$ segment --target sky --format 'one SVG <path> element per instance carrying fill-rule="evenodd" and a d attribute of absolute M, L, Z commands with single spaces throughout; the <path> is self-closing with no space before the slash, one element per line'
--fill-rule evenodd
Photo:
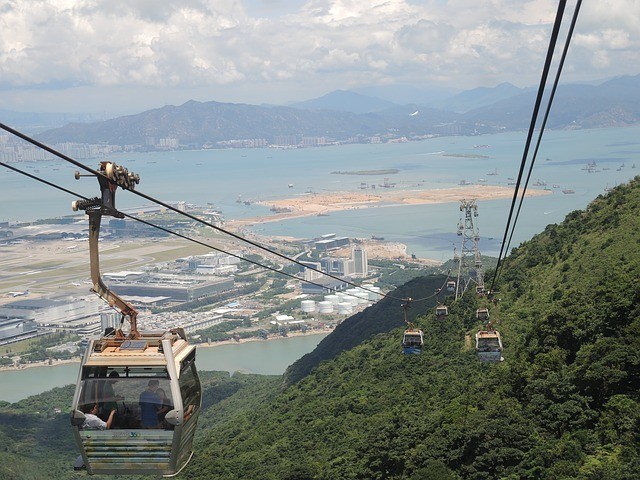
<path fill-rule="evenodd" d="M 550 0 L 159 0 L 0 0 L 0 109 L 27 112 L 51 112 L 128 114 L 168 105 L 179 105 L 189 100 L 260 104 L 283 104 L 315 98 L 337 89 L 356 90 L 374 86 L 410 85 L 422 89 L 444 87 L 462 90 L 508 82 L 522 88 L 538 85 L 558 2 Z M 640 0 L 596 0 L 583 3 L 562 78 L 563 83 L 602 81 L 615 76 L 640 74 Z M 568 26 L 576 0 L 568 0 L 563 25 Z M 566 27 L 559 41 L 563 45 Z"/>

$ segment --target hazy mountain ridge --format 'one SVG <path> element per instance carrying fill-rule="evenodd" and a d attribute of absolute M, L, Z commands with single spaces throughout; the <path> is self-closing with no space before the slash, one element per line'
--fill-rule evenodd
<path fill-rule="evenodd" d="M 383 100 L 347 92 L 330 94 L 301 104 L 313 105 L 313 110 L 289 107 L 269 107 L 230 103 L 190 101 L 180 106 L 167 106 L 133 115 L 90 124 L 72 124 L 44 132 L 37 137 L 40 141 L 51 143 L 68 142 L 125 145 L 147 145 L 148 139 L 175 138 L 183 146 L 194 148 L 215 146 L 218 141 L 263 138 L 273 143 L 276 137 L 291 135 L 324 137 L 328 139 L 344 140 L 352 137 L 389 136 L 421 137 L 427 135 L 469 135 L 527 128 L 530 122 L 535 93 L 532 89 L 522 90 L 506 83 L 492 89 L 477 89 L 458 95 L 451 100 L 450 110 L 425 105 L 411 104 L 396 106 Z M 598 86 L 580 85 L 561 86 L 556 95 L 548 126 L 553 129 L 608 127 L 640 123 L 640 75 L 611 80 Z M 342 111 L 331 110 L 338 98 L 342 98 Z M 352 113 L 349 108 L 360 112 L 370 110 L 366 113 Z M 392 105 L 382 110 L 377 110 L 383 105 Z M 447 102 L 436 102 L 442 108 Z M 351 107 L 346 98 L 354 100 Z M 451 110 L 465 111 L 460 113 Z"/>
<path fill-rule="evenodd" d="M 320 109 L 338 111 L 345 111 L 358 114 L 370 113 L 384 110 L 398 106 L 397 104 L 378 98 L 360 94 L 355 92 L 342 90 L 336 90 L 318 98 L 296 103 L 289 105 L 290 107 L 307 110 L 313 110 Z"/>

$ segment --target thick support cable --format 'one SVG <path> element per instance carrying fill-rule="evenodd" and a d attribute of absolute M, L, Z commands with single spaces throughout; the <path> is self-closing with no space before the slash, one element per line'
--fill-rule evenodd
<path fill-rule="evenodd" d="M 545 61 L 532 116 L 518 175 L 511 204 L 499 255 L 498 262 L 492 281 L 489 291 L 493 291 L 497 277 L 506 244 L 515 207 L 529 150 L 542 100 L 551 63 L 566 4 L 566 0 L 560 0 L 554 23 Z"/>
<path fill-rule="evenodd" d="M 519 216 L 526 192 L 541 143 L 557 88 L 571 40 L 579 12 L 581 6 L 582 0 L 578 0 L 574 12 L 563 50 L 554 81 L 543 120 L 540 129 L 538 137 L 523 190 L 520 199 L 518 207 L 507 245 L 506 251 L 508 252 Z"/>

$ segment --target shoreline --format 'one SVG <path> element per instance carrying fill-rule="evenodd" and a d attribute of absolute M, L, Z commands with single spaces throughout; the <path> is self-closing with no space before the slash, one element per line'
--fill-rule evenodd
<path fill-rule="evenodd" d="M 254 203 L 264 206 L 270 206 L 274 214 L 242 219 L 229 220 L 228 225 L 237 228 L 249 227 L 260 224 L 312 216 L 326 216 L 333 212 L 374 208 L 396 207 L 400 206 L 437 204 L 458 202 L 465 199 L 485 200 L 493 200 L 513 197 L 514 187 L 507 187 L 476 184 L 437 189 L 421 190 L 405 190 L 379 189 L 365 193 L 361 192 L 343 192 L 337 191 L 330 194 L 319 194 L 313 193 L 302 195 L 298 197 L 267 201 L 259 201 Z M 528 189 L 525 196 L 538 196 L 551 194 L 553 192 L 537 189 Z"/>
<path fill-rule="evenodd" d="M 248 338 L 237 341 L 232 339 L 208 343 L 201 343 L 193 344 L 198 348 L 213 348 L 225 345 L 238 345 L 246 343 L 261 342 L 305 336 L 318 335 L 327 335 L 334 330 L 329 330 L 317 331 L 313 330 L 310 332 L 303 333 L 299 332 L 291 332 L 285 337 L 275 335 L 266 339 L 255 337 Z M 53 360 L 51 364 L 49 361 L 35 362 L 22 365 L 18 367 L 14 366 L 0 366 L 0 372 L 21 371 L 29 368 L 46 367 L 52 367 L 69 364 L 81 364 L 81 357 L 75 357 L 71 359 Z"/>

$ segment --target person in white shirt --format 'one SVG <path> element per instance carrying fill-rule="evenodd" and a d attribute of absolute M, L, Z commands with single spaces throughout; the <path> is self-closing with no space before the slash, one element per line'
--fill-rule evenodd
<path fill-rule="evenodd" d="M 85 419 L 82 426 L 82 430 L 105 430 L 111 428 L 114 418 L 116 411 L 115 409 L 112 409 L 106 422 L 99 418 L 97 415 L 99 407 L 97 403 L 93 405 L 88 405 L 82 410 L 85 415 Z"/>

